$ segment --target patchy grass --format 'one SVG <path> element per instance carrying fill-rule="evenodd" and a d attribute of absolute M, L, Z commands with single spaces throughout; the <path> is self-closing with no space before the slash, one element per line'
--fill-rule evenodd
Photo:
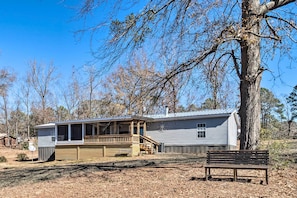
<path fill-rule="evenodd" d="M 16 153 L 22 153 L 13 149 L 13 154 L 6 153 L 5 156 L 14 156 L 5 163 L 1 163 L 0 174 L 0 197 L 67 197 L 174 197 L 287 197 L 296 197 L 297 191 L 297 167 L 295 162 L 289 166 L 282 169 L 271 168 L 269 171 L 269 185 L 264 184 L 265 176 L 264 171 L 254 170 L 238 170 L 238 182 L 232 182 L 233 172 L 230 170 L 225 170 L 215 169 L 212 171 L 213 177 L 210 181 L 205 181 L 204 176 L 205 172 L 203 165 L 205 162 L 205 155 L 151 155 L 127 158 L 128 157 L 102 158 L 99 160 L 77 161 L 65 161 L 43 162 L 34 161 L 20 162 L 16 161 Z M 296 145 L 297 141 L 289 141 L 287 149 L 282 153 L 296 160 Z M 31 155 L 30 151 L 27 155 L 32 159 Z M 0 155 L 4 155 L 2 149 Z"/>
<path fill-rule="evenodd" d="M 5 156 L 0 156 L 0 162 L 7 162 L 7 160 Z"/>

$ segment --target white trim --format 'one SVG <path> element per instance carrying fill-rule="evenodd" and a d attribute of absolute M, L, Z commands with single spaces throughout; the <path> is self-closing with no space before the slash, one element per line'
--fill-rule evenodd
<path fill-rule="evenodd" d="M 84 144 L 84 141 L 78 140 L 73 140 L 71 141 L 61 141 L 57 142 L 56 146 L 57 145 L 73 145 Z"/>
<path fill-rule="evenodd" d="M 58 125 L 55 125 L 55 146 L 57 144 L 58 140 Z"/>
<path fill-rule="evenodd" d="M 71 142 L 71 124 L 69 122 L 68 127 L 68 141 Z"/>
<path fill-rule="evenodd" d="M 85 128 L 85 123 L 82 123 L 82 132 L 81 130 L 82 136 L 82 142 L 84 142 L 84 138 L 85 130 L 86 126 Z"/>

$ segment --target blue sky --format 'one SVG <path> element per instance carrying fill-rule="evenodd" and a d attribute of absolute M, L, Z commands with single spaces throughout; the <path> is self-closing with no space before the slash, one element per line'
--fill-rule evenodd
<path fill-rule="evenodd" d="M 39 63 L 46 65 L 49 65 L 51 61 L 58 69 L 59 73 L 70 71 L 73 65 L 79 67 L 85 64 L 87 60 L 91 60 L 91 56 L 89 52 L 89 46 L 88 39 L 83 37 L 83 39 L 79 40 L 74 36 L 73 32 L 79 29 L 79 23 L 72 20 L 75 15 L 75 11 L 56 0 L 30 0 L 26 1 L 20 0 L 12 0 L 8 1 L 0 1 L 0 25 L 1 29 L 0 34 L 0 67 L 5 68 L 13 68 L 14 71 L 21 75 L 28 67 L 28 62 L 35 60 Z"/>
<path fill-rule="evenodd" d="M 72 66 L 80 67 L 86 64 L 91 58 L 89 44 L 89 39 L 86 35 L 79 41 L 72 33 L 82 27 L 82 23 L 71 19 L 76 15 L 75 11 L 61 2 L 61 0 L 9 0 L 9 1 L 0 1 L 0 68 L 12 68 L 18 75 L 23 75 L 28 67 L 29 62 L 35 60 L 39 63 L 47 65 L 52 61 L 58 69 L 58 73 L 66 73 L 70 74 Z M 297 84 L 297 64 L 291 63 L 286 59 L 282 59 L 281 63 L 274 61 L 270 63 L 270 70 L 276 76 L 282 76 L 274 81 L 269 72 L 263 76 L 262 86 L 272 90 L 278 97 L 282 97 L 284 94 L 288 94 L 292 91 L 292 87 Z M 281 65 L 280 69 L 277 65 Z"/>

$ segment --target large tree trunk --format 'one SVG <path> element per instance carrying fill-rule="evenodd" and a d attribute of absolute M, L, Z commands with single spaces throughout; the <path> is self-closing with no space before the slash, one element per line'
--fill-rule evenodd
<path fill-rule="evenodd" d="M 241 80 L 240 84 L 241 100 L 241 104 L 239 113 L 241 118 L 241 124 L 240 147 L 241 150 L 246 149 L 250 150 L 254 150 L 257 148 L 258 144 L 260 128 L 260 114 L 261 110 L 260 97 L 260 83 L 262 74 L 262 70 L 260 66 L 260 38 L 255 35 L 259 35 L 260 26 L 259 19 L 257 15 L 257 11 L 259 8 L 259 0 L 243 0 L 242 5 L 242 32 L 243 30 L 241 45 Z"/>

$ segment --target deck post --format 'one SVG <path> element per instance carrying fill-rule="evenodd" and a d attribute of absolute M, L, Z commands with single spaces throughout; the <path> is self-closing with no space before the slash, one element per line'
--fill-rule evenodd
<path fill-rule="evenodd" d="M 114 121 L 113 128 L 113 134 L 118 134 L 117 129 L 117 123 L 118 122 Z"/>
<path fill-rule="evenodd" d="M 268 169 L 266 169 L 265 171 L 266 181 L 267 186 L 268 184 Z"/>
<path fill-rule="evenodd" d="M 141 122 L 137 121 L 137 135 L 140 135 L 140 123 Z"/>
<path fill-rule="evenodd" d="M 103 146 L 103 157 L 107 156 L 106 155 L 106 146 Z"/>
<path fill-rule="evenodd" d="M 130 132 L 131 136 L 133 136 L 134 126 L 134 121 L 132 120 L 130 124 Z"/>
<path fill-rule="evenodd" d="M 143 136 L 144 136 L 148 135 L 146 133 L 146 122 L 144 120 L 143 127 Z"/>
<path fill-rule="evenodd" d="M 233 169 L 234 175 L 234 180 L 236 183 L 237 179 L 237 169 L 235 168 Z"/>
<path fill-rule="evenodd" d="M 80 146 L 78 144 L 77 149 L 77 160 L 80 160 Z"/>
<path fill-rule="evenodd" d="M 100 133 L 99 126 L 99 122 L 97 122 L 97 129 L 95 133 L 97 135 L 101 134 Z"/>

